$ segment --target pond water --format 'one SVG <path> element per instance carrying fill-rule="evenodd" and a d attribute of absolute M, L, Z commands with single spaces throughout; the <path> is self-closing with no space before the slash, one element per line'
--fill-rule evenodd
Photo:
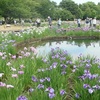
<path fill-rule="evenodd" d="M 67 41 L 63 40 L 65 41 L 54 41 L 44 42 L 38 45 L 36 48 L 38 51 L 38 55 L 40 56 L 44 56 L 48 55 L 48 53 L 52 50 L 50 49 L 58 47 L 64 50 L 67 50 L 70 55 L 74 58 L 76 59 L 81 53 L 83 56 L 91 55 L 89 56 L 93 57 L 100 58 L 100 39 L 99 41 L 93 40 L 79 40 L 75 41 L 77 40 L 74 41 L 70 40 L 72 41 Z"/>

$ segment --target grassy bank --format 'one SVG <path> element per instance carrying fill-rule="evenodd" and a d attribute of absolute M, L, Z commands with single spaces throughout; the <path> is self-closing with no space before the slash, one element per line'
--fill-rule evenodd
<path fill-rule="evenodd" d="M 52 28 L 42 27 L 36 28 L 36 27 L 26 30 L 18 32 L 9 32 L 3 33 L 5 32 L 0 33 L 0 49 L 1 47 L 3 51 L 5 50 L 7 51 L 8 49 L 6 48 L 9 48 L 10 52 L 11 51 L 13 50 L 10 50 L 10 48 L 13 49 L 14 49 L 14 47 L 16 45 L 25 43 L 29 43 L 31 40 L 31 42 L 35 40 L 38 40 L 36 41 L 40 40 L 42 41 L 47 39 L 48 40 L 55 39 L 59 38 L 58 39 L 62 38 L 62 39 L 66 38 L 67 39 L 100 39 L 100 32 L 98 30 L 94 30 L 89 28 L 61 28 L 59 29 L 55 26 L 50 27 Z M 14 46 L 11 48 L 11 44 L 12 45 L 14 45 Z"/>

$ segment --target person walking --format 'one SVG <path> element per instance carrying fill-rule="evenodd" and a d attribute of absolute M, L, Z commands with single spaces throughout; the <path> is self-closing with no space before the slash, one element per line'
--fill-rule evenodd
<path fill-rule="evenodd" d="M 50 16 L 48 16 L 48 20 L 49 26 L 50 28 L 52 24 L 52 20 Z"/>
<path fill-rule="evenodd" d="M 92 18 L 90 18 L 90 29 L 92 26 Z"/>
<path fill-rule="evenodd" d="M 37 27 L 40 27 L 41 21 L 38 17 L 36 21 Z"/>
<path fill-rule="evenodd" d="M 77 22 L 78 27 L 81 27 L 81 19 L 79 18 L 78 17 Z"/>
<path fill-rule="evenodd" d="M 96 28 L 96 17 L 94 17 L 93 22 L 93 27 Z"/>
<path fill-rule="evenodd" d="M 57 22 L 58 28 L 60 28 L 62 22 L 60 17 Z"/>
<path fill-rule="evenodd" d="M 89 28 L 89 23 L 90 21 L 88 17 L 85 19 L 85 26 Z"/>
<path fill-rule="evenodd" d="M 15 27 L 17 23 L 15 19 L 14 22 Z"/>

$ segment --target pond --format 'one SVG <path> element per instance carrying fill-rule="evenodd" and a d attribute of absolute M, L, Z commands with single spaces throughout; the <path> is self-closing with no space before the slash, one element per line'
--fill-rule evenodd
<path fill-rule="evenodd" d="M 40 44 L 36 46 L 36 48 L 38 51 L 38 55 L 40 56 L 44 56 L 48 55 L 48 53 L 52 50 L 50 49 L 58 47 L 64 50 L 67 50 L 70 55 L 75 59 L 81 54 L 84 56 L 90 55 L 88 56 L 100 58 L 100 40 L 73 40 L 69 41 L 63 40 L 65 41 L 55 41 L 43 42 Z"/>

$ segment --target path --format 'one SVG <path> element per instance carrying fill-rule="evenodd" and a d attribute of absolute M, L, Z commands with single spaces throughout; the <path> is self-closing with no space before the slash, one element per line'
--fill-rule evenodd
<path fill-rule="evenodd" d="M 26 26 L 22 26 L 16 25 L 18 26 L 12 25 L 8 26 L 10 25 L 6 26 L 8 25 L 4 26 L 6 25 L 0 25 L 0 32 L 5 31 L 17 31 L 28 28 Z"/>

